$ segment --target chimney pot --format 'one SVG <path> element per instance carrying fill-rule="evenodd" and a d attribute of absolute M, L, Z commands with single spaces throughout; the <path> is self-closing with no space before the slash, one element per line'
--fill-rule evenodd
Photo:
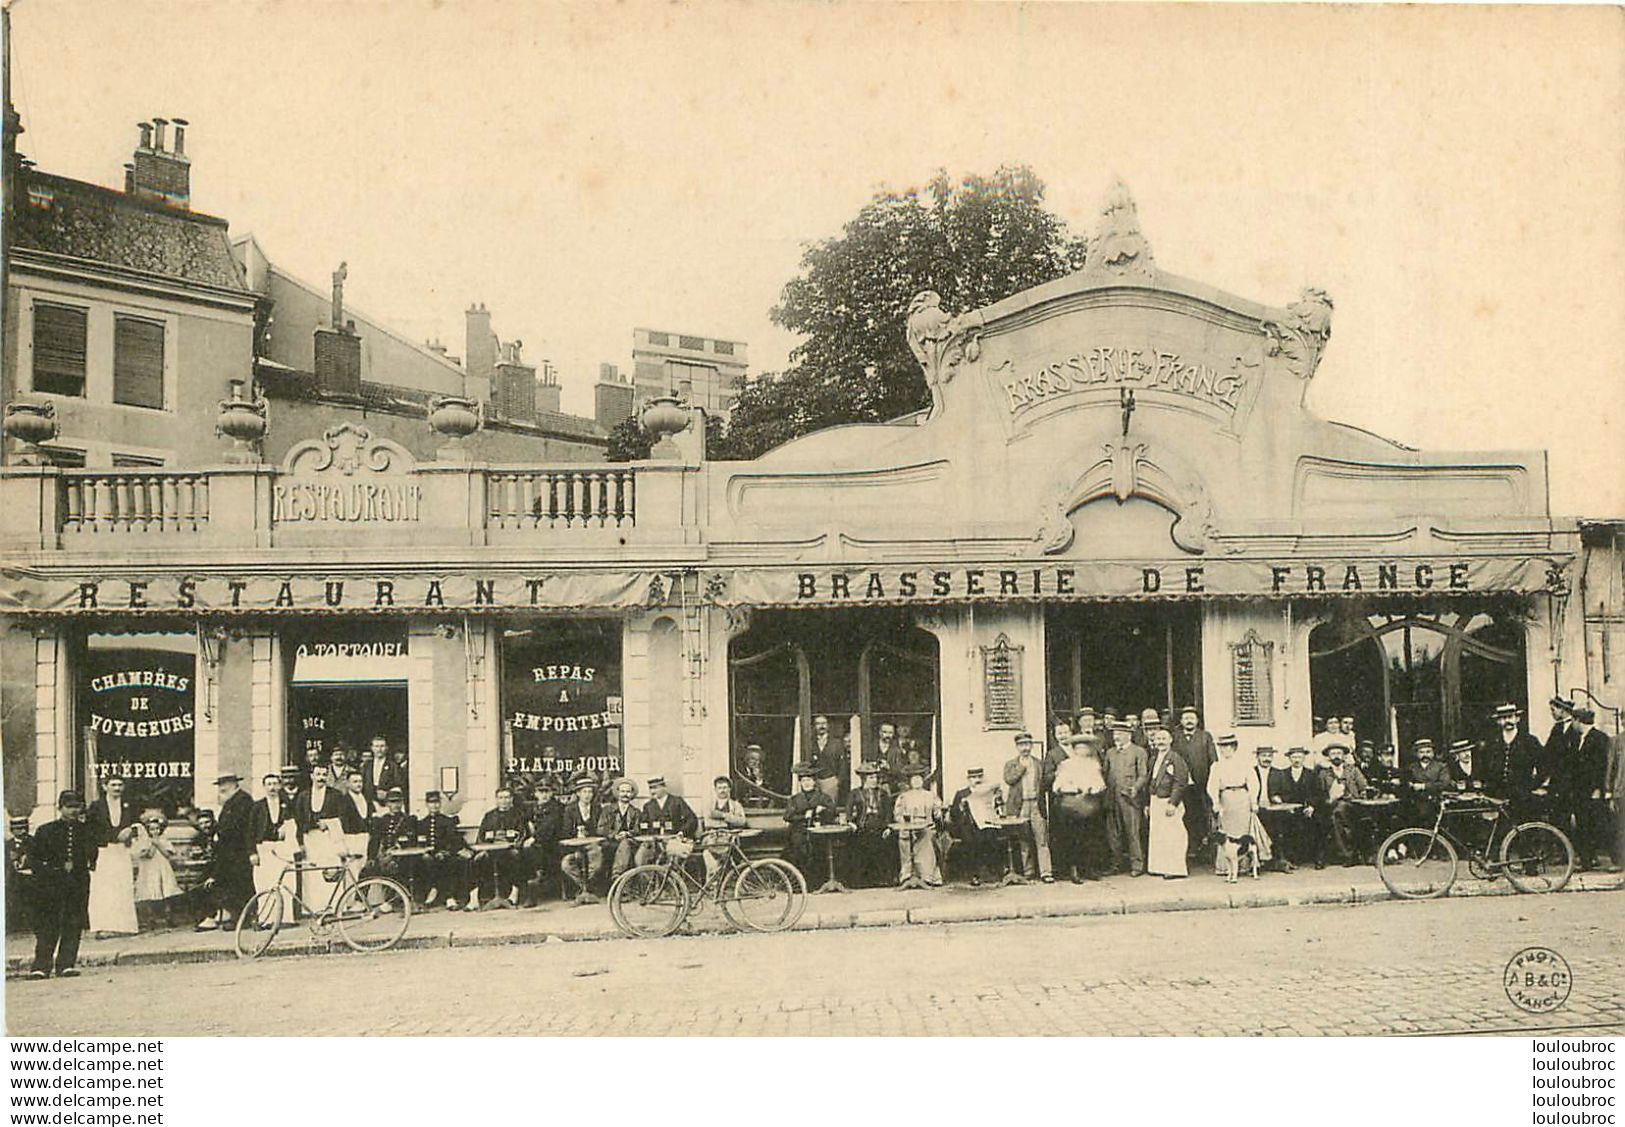
<path fill-rule="evenodd" d="M 123 166 L 124 170 L 124 190 L 127 195 L 134 191 L 135 181 L 135 168 L 133 163 L 127 163 Z"/>
<path fill-rule="evenodd" d="M 139 148 L 146 150 L 151 150 L 151 143 L 152 125 L 148 122 L 142 122 L 137 125 L 140 132 Z"/>
<path fill-rule="evenodd" d="M 177 118 L 172 120 L 175 127 L 174 140 L 174 155 L 179 156 L 184 155 L 185 128 L 190 124 L 186 119 Z"/>
<path fill-rule="evenodd" d="M 156 116 L 153 120 L 154 130 L 154 151 L 165 152 L 165 132 L 169 120 Z"/>

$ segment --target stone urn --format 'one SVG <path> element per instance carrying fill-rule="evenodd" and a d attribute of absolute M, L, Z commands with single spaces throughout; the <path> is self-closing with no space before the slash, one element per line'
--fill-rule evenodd
<path fill-rule="evenodd" d="M 458 396 L 440 396 L 431 401 L 427 416 L 430 427 L 437 433 L 446 437 L 448 441 L 438 450 L 437 458 L 452 461 L 468 461 L 469 455 L 463 440 L 478 431 L 483 424 L 481 405 L 477 400 Z"/>
<path fill-rule="evenodd" d="M 15 400 L 6 405 L 3 425 L 4 433 L 17 443 L 15 464 L 33 466 L 47 465 L 50 460 L 39 447 L 55 438 L 59 432 L 54 405 L 47 401 Z"/>
<path fill-rule="evenodd" d="M 640 416 L 640 424 L 655 440 L 650 457 L 663 458 L 675 458 L 679 456 L 678 448 L 671 438 L 686 429 L 690 424 L 690 417 L 687 409 L 676 396 L 668 395 L 653 398 L 647 402 Z"/>
<path fill-rule="evenodd" d="M 229 382 L 230 396 L 219 402 L 216 427 L 217 436 L 231 439 L 234 443 L 223 456 L 227 464 L 255 465 L 260 459 L 260 443 L 268 432 L 267 401 L 261 397 L 247 398 L 244 394 L 244 380 L 232 378 Z"/>

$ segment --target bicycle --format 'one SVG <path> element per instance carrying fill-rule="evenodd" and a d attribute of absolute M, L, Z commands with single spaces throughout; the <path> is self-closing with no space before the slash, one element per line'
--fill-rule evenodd
<path fill-rule="evenodd" d="M 412 913 L 412 898 L 403 885 L 388 877 L 374 876 L 359 880 L 346 862 L 363 859 L 357 854 L 340 854 L 338 866 L 291 860 L 284 865 L 274 886 L 256 894 L 241 911 L 235 929 L 235 945 L 239 958 L 256 959 L 269 948 L 284 924 L 285 900 L 310 917 L 309 926 L 312 941 L 327 941 L 333 928 L 351 949 L 365 953 L 385 951 L 394 946 L 405 935 Z M 289 874 L 320 873 L 332 886 L 326 905 L 317 911 L 299 895 L 297 880 L 291 888 L 282 887 Z"/>
<path fill-rule="evenodd" d="M 1498 856 L 1491 857 L 1510 800 L 1481 794 L 1447 795 L 1442 796 L 1433 827 L 1407 827 L 1396 831 L 1386 838 L 1376 853 L 1376 869 L 1391 894 L 1404 899 L 1426 899 L 1444 896 L 1457 880 L 1461 852 L 1465 852 L 1471 874 L 1486 881 L 1504 874 L 1518 891 L 1534 893 L 1557 892 L 1567 885 L 1574 868 L 1574 849 L 1568 838 L 1556 827 L 1538 820 L 1515 825 L 1501 838 Z M 1446 818 L 1472 818 L 1490 822 L 1489 830 L 1475 847 L 1468 847 L 1444 828 Z"/>
<path fill-rule="evenodd" d="M 725 838 L 727 847 L 715 869 L 703 882 L 689 871 L 686 863 L 694 848 L 682 837 L 663 837 L 664 859 L 629 869 L 613 882 L 609 894 L 610 916 L 622 932 L 636 938 L 659 938 L 676 932 L 703 901 L 714 903 L 733 928 L 767 933 L 780 932 L 795 926 L 806 909 L 807 891 L 805 879 L 797 867 L 778 858 L 750 859 L 741 849 L 739 842 L 760 830 L 707 830 L 703 840 L 718 842 Z"/>

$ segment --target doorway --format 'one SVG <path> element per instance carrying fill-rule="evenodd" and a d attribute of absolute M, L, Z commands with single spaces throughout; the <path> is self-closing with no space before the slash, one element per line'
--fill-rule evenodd
<path fill-rule="evenodd" d="M 357 764 L 376 736 L 385 738 L 391 753 L 408 749 L 408 691 L 405 683 L 355 683 L 290 686 L 289 698 L 290 705 L 288 764 L 301 767 L 314 763 L 328 764 L 337 750 L 350 764 Z"/>
<path fill-rule="evenodd" d="M 1149 605 L 1088 603 L 1046 607 L 1047 702 L 1052 716 L 1072 719 L 1083 706 L 1124 715 L 1154 706 L 1166 716 L 1181 707 L 1201 701 L 1201 621 L 1199 605 L 1161 604 Z"/>

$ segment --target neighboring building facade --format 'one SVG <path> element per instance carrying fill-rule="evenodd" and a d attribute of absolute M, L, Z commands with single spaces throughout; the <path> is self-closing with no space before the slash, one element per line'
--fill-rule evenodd
<path fill-rule="evenodd" d="M 1354 715 L 1361 737 L 1398 745 L 1484 734 L 1491 705 L 1507 699 L 1540 712 L 1548 695 L 1577 686 L 1617 694 L 1617 678 L 1596 669 L 1620 622 L 1619 529 L 1550 516 L 1544 455 L 1531 451 L 1423 452 L 1314 416 L 1303 402 L 1329 334 L 1330 301 L 1314 290 L 1286 308 L 1264 306 L 1156 270 L 1125 199 L 1113 207 L 1085 270 L 956 318 L 920 299 L 907 331 L 932 390 L 933 410 L 900 423 L 836 427 L 797 439 L 750 463 L 703 460 L 695 409 L 672 457 L 617 466 L 432 464 L 350 425 L 292 447 L 278 462 L 191 475 L 148 475 L 165 492 L 206 491 L 208 513 L 164 508 L 156 521 L 86 519 L 85 481 L 48 467 L 0 473 L 4 592 L 35 648 L 31 691 L 6 703 L 34 714 L 35 741 L 5 748 L 9 804 L 21 810 L 116 763 L 146 786 L 198 787 L 226 768 L 253 778 L 308 751 L 381 734 L 408 751 L 413 809 L 427 788 L 453 789 L 466 822 L 488 806 L 503 775 L 590 770 L 667 777 L 683 794 L 701 795 L 755 743 L 766 753 L 761 824 L 783 825 L 771 807 L 811 745 L 813 717 L 828 716 L 859 762 L 887 734 L 931 763 L 946 790 L 974 765 L 997 772 L 1017 733 L 1078 709 L 1200 708 L 1207 728 L 1237 731 L 1245 747 L 1307 744 L 1315 715 Z"/>
<path fill-rule="evenodd" d="M 637 327 L 634 331 L 632 377 L 638 403 L 659 396 L 674 395 L 688 405 L 702 409 L 708 414 L 727 419 L 743 387 L 748 367 L 747 347 L 744 343 Z"/>

